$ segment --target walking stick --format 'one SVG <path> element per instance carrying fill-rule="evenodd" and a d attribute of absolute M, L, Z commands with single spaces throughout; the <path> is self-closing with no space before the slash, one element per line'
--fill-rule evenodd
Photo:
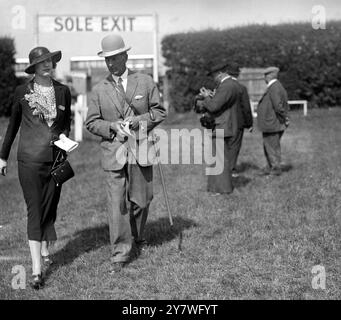
<path fill-rule="evenodd" d="M 155 136 L 154 132 L 153 131 L 153 136 L 154 144 L 153 142 L 155 153 L 157 158 L 157 162 L 159 170 L 164 195 L 167 209 L 169 218 L 170 226 L 173 226 L 173 221 L 169 203 L 167 191 L 165 181 L 162 167 L 157 151 L 155 144 L 156 139 Z M 155 117 L 152 110 L 149 110 L 149 112 L 151 120 L 155 120 Z"/>
<path fill-rule="evenodd" d="M 157 158 L 157 162 L 160 174 L 161 182 L 165 199 L 167 211 L 168 211 L 168 215 L 170 224 L 170 226 L 173 226 L 173 220 L 170 208 L 165 180 L 162 167 L 160 161 L 159 162 L 159 157 L 157 154 L 157 150 L 154 142 L 153 141 L 154 150 Z M 149 110 L 149 114 L 152 121 L 156 119 L 152 110 Z M 132 111 L 134 115 L 135 113 L 135 109 L 133 105 L 129 103 L 129 107 Z M 154 132 L 152 132 L 153 140 L 156 141 L 155 135 Z"/>
<path fill-rule="evenodd" d="M 162 186 L 163 187 L 163 191 L 165 199 L 167 209 L 169 218 L 170 226 L 173 226 L 173 221 L 171 212 L 168 198 L 167 191 L 165 183 L 165 179 L 164 178 L 162 166 L 159 160 L 159 158 L 157 155 L 157 161 L 160 174 Z M 154 142 L 154 147 L 156 154 L 157 152 L 156 147 Z"/>
<path fill-rule="evenodd" d="M 169 203 L 166 185 L 163 172 L 162 165 L 160 161 L 159 157 L 157 154 L 157 150 L 154 142 L 154 149 L 156 154 L 159 171 L 164 195 L 169 218 L 170 226 L 173 227 L 173 220 Z M 182 251 L 182 242 L 183 238 L 182 231 L 180 228 L 179 233 L 179 237 L 178 250 L 181 251 Z M 155 134 L 153 132 L 153 140 L 157 140 L 155 138 Z"/>

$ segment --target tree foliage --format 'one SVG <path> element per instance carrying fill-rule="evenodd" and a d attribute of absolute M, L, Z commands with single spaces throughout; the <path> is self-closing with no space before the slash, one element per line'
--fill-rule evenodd
<path fill-rule="evenodd" d="M 172 106 L 179 112 L 184 112 L 190 110 L 193 97 L 202 85 L 213 86 L 206 74 L 212 66 L 224 60 L 237 62 L 241 67 L 254 68 L 261 68 L 273 65 L 278 66 L 281 70 L 279 76 L 283 84 L 288 91 L 289 99 L 301 99 L 308 100 L 310 107 L 324 107 L 341 105 L 341 22 L 329 22 L 326 29 L 314 30 L 310 24 L 306 23 L 285 24 L 273 26 L 265 25 L 252 25 L 223 30 L 210 30 L 169 35 L 162 40 L 162 52 L 168 68 L 167 75 L 170 85 L 169 92 Z"/>

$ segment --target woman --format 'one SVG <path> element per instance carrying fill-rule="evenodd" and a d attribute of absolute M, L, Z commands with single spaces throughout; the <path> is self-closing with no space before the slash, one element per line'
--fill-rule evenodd
<path fill-rule="evenodd" d="M 42 273 L 42 265 L 48 265 L 52 263 L 49 257 L 48 243 L 56 240 L 56 234 L 54 226 L 61 191 L 61 187 L 56 185 L 50 173 L 54 161 L 58 151 L 52 142 L 59 139 L 62 134 L 69 135 L 71 119 L 71 96 L 68 87 L 52 79 L 52 74 L 57 62 L 61 60 L 61 51 L 51 52 L 46 47 L 35 47 L 29 54 L 29 65 L 24 72 L 34 75 L 33 79 L 26 84 L 17 87 L 14 96 L 11 116 L 0 154 L 0 167 L 2 175 L 7 175 L 7 162 L 13 142 L 20 127 L 20 135 L 17 154 L 19 179 L 27 207 L 28 216 L 27 223 L 27 230 L 29 246 L 32 260 L 32 279 L 31 284 L 34 289 L 40 289 L 44 284 Z"/>

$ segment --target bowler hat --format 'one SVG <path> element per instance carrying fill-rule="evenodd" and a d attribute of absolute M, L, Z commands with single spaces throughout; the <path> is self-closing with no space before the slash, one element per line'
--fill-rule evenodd
<path fill-rule="evenodd" d="M 29 65 L 25 70 L 26 73 L 31 74 L 35 73 L 35 65 L 48 59 L 51 58 L 54 63 L 55 63 L 61 60 L 61 55 L 62 57 L 61 51 L 50 52 L 46 47 L 35 47 L 30 51 L 29 56 Z"/>
<path fill-rule="evenodd" d="M 263 74 L 264 72 L 264 75 L 271 73 L 277 73 L 279 72 L 279 68 L 275 67 L 271 66 L 273 67 L 268 67 L 264 70 Z"/>
<path fill-rule="evenodd" d="M 110 34 L 103 38 L 101 43 L 102 49 L 103 50 L 98 53 L 98 56 L 103 57 L 107 57 L 119 54 L 126 51 L 130 50 L 132 48 L 126 46 L 121 36 L 120 36 L 116 34 Z"/>
<path fill-rule="evenodd" d="M 210 75 L 216 72 L 222 71 L 226 71 L 228 73 L 233 76 L 238 76 L 240 72 L 239 66 L 235 63 L 231 62 L 220 62 L 212 67 L 210 71 L 209 70 L 208 75 Z"/>

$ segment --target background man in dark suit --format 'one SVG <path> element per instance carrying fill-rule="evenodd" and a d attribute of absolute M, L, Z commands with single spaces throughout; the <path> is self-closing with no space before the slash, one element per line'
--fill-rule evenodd
<path fill-rule="evenodd" d="M 230 161 L 232 173 L 232 177 L 237 177 L 238 175 L 236 168 L 238 156 L 241 148 L 244 133 L 244 129 L 248 129 L 252 133 L 253 119 L 251 109 L 250 100 L 247 89 L 245 86 L 239 83 L 237 79 L 240 73 L 239 65 L 232 63 L 228 67 L 228 72 L 231 76 L 233 80 L 237 82 L 240 88 L 240 102 L 237 109 L 237 132 L 235 136 L 233 136 L 229 143 L 229 149 Z"/>
<path fill-rule="evenodd" d="M 240 100 L 240 85 L 228 74 L 227 63 L 223 62 L 213 67 L 209 74 L 212 75 L 217 85 L 215 92 L 213 96 L 211 91 L 201 87 L 200 94 L 205 98 L 197 102 L 199 107 L 197 110 L 201 108 L 209 113 L 212 117 L 215 123 L 212 134 L 212 149 L 213 153 L 216 153 L 217 161 L 221 161 L 224 169 L 222 173 L 218 175 L 209 175 L 207 190 L 216 194 L 229 193 L 233 193 L 233 188 L 231 174 L 231 169 L 229 151 L 229 145 L 230 141 L 236 134 L 238 129 L 237 116 L 237 109 L 239 108 Z M 224 138 L 223 149 L 216 148 L 216 139 L 220 139 Z M 216 132 L 217 129 L 223 129 L 223 137 L 217 137 Z"/>
<path fill-rule="evenodd" d="M 267 85 L 267 89 L 258 104 L 257 111 L 258 126 L 263 136 L 263 140 L 265 157 L 267 161 L 267 165 L 261 172 L 262 175 L 266 175 L 270 174 L 277 175 L 281 175 L 281 151 L 280 140 L 285 130 L 289 124 L 288 111 L 288 101 L 287 92 L 277 78 L 279 70 L 277 67 L 270 67 L 265 69 L 264 74 Z"/>
<path fill-rule="evenodd" d="M 127 51 L 131 49 L 125 45 L 120 35 L 112 34 L 102 38 L 102 51 L 97 54 L 104 57 L 110 74 L 95 86 L 91 95 L 86 123 L 87 129 L 92 133 L 101 137 L 102 161 L 102 167 L 105 171 L 108 200 L 108 214 L 110 237 L 112 252 L 113 271 L 119 271 L 129 259 L 134 242 L 139 248 L 145 241 L 143 235 L 150 205 L 153 195 L 153 172 L 152 163 L 138 159 L 139 154 L 146 160 L 147 155 L 140 150 L 132 154 L 127 133 L 122 125 L 129 122 L 131 131 L 137 133 L 144 132 L 146 137 L 139 137 L 141 141 L 149 141 L 152 137 L 149 133 L 157 125 L 165 119 L 167 112 L 160 103 L 160 95 L 156 85 L 151 77 L 145 74 L 133 72 L 126 67 L 128 56 Z"/>

